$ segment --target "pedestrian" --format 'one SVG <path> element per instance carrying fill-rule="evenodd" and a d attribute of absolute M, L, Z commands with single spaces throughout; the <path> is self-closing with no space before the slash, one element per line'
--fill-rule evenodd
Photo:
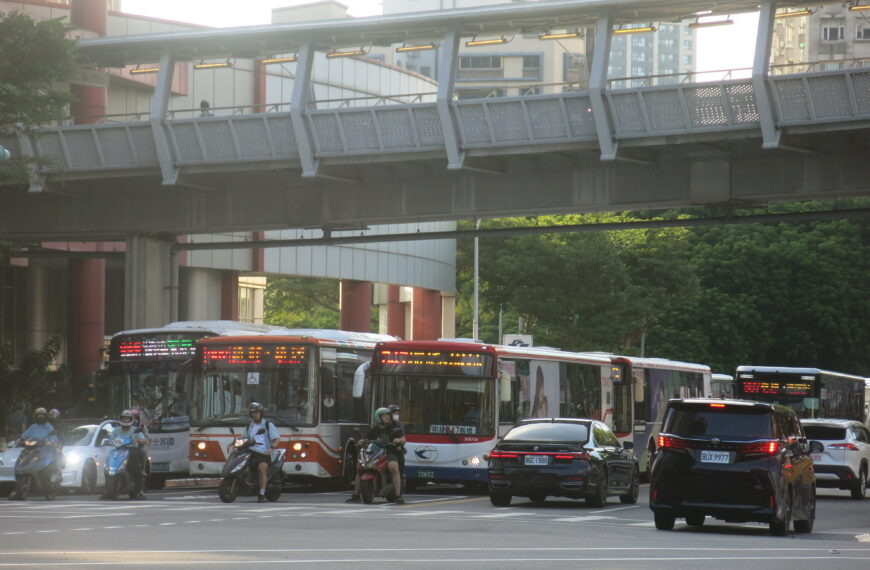
<path fill-rule="evenodd" d="M 14 407 L 13 411 L 6 416 L 6 437 L 7 441 L 12 441 L 18 439 L 22 433 L 26 430 L 27 424 L 27 416 L 23 413 L 24 407 L 19 401 Z"/>
<path fill-rule="evenodd" d="M 208 100 L 203 99 L 200 104 L 201 116 L 204 117 L 214 116 L 214 114 L 210 108 L 210 104 Z"/>

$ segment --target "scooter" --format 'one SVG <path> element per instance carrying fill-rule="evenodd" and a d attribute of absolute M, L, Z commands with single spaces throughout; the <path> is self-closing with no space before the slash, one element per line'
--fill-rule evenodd
<path fill-rule="evenodd" d="M 239 437 L 230 446 L 230 454 L 225 463 L 221 473 L 222 479 L 218 489 L 219 498 L 225 503 L 231 503 L 240 495 L 250 496 L 259 493 L 259 475 L 250 463 L 253 453 L 249 448 L 256 443 L 253 438 L 246 439 Z M 265 495 L 269 502 L 277 501 L 281 494 L 283 479 L 283 466 L 285 458 L 286 450 L 277 448 L 273 453 L 267 472 L 268 482 Z M 261 428 L 257 435 L 265 433 L 265 428 Z"/>
<path fill-rule="evenodd" d="M 45 466 L 40 468 L 41 458 L 40 448 L 54 446 L 51 441 L 29 438 L 18 443 L 23 448 L 16 462 L 14 470 L 15 476 L 15 489 L 8 499 L 25 500 L 31 493 L 43 494 L 47 500 L 52 500 L 56 496 L 62 480 L 62 475 L 56 460 L 56 456 L 52 449 L 50 453 L 51 461 Z"/>
<path fill-rule="evenodd" d="M 391 448 L 395 449 L 395 445 L 377 441 L 372 441 L 359 450 L 357 468 L 359 473 L 360 485 L 359 494 L 364 504 L 371 504 L 375 497 L 383 497 L 388 502 L 394 502 L 401 493 L 398 493 L 394 487 L 391 475 L 388 466 L 388 454 Z"/>
<path fill-rule="evenodd" d="M 150 460 L 140 467 L 144 469 L 144 474 L 131 473 L 128 467 L 130 454 L 139 447 L 139 443 L 132 438 L 132 434 L 112 438 L 109 443 L 113 446 L 106 459 L 105 470 L 106 487 L 104 497 L 115 501 L 121 494 L 127 494 L 130 499 L 136 498 L 138 492 L 135 477 L 141 477 L 146 478 L 150 470 Z"/>

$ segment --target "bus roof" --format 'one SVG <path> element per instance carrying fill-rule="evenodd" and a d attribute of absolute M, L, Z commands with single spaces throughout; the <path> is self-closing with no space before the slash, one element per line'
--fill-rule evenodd
<path fill-rule="evenodd" d="M 737 373 L 746 372 L 773 373 L 785 373 L 813 375 L 820 374 L 831 375 L 858 380 L 862 380 L 865 378 L 855 375 L 815 368 L 805 367 L 766 366 L 743 365 L 737 367 Z"/>
<path fill-rule="evenodd" d="M 731 375 L 719 373 L 714 373 L 711 375 L 711 379 L 715 381 L 733 381 L 733 376 Z"/>
<path fill-rule="evenodd" d="M 546 358 L 551 360 L 592 362 L 600 364 L 609 364 L 611 360 L 610 356 L 603 353 L 584 353 L 564 351 L 548 347 L 527 347 L 470 342 L 464 339 L 452 339 L 448 340 L 416 340 L 385 342 L 379 344 L 377 349 L 407 350 L 434 349 L 464 351 L 473 351 L 484 352 L 501 356 L 514 356 Z"/>
<path fill-rule="evenodd" d="M 375 343 L 398 340 L 394 336 L 375 333 L 347 331 L 331 329 L 285 328 L 277 328 L 266 333 L 269 336 L 279 335 L 283 336 L 306 337 L 312 337 L 320 339 L 338 341 Z"/>
<path fill-rule="evenodd" d="M 233 335 L 237 336 L 265 334 L 270 331 L 283 328 L 277 326 L 242 322 L 227 320 L 205 320 L 201 321 L 179 321 L 170 323 L 162 327 L 154 328 L 125 330 L 115 333 L 113 337 L 140 334 L 191 332 L 199 332 L 224 336 Z"/>

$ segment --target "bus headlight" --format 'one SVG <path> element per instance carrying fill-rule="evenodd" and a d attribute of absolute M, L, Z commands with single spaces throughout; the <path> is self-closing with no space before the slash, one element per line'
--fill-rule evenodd
<path fill-rule="evenodd" d="M 202 441 L 201 441 L 196 444 L 196 448 L 201 451 L 203 451 L 205 450 L 207 446 L 206 442 Z"/>
<path fill-rule="evenodd" d="M 480 465 L 481 461 L 480 457 L 476 456 L 472 456 L 468 460 L 471 466 L 476 467 Z"/>
<path fill-rule="evenodd" d="M 295 451 L 299 451 L 303 448 L 302 443 L 298 442 L 297 442 L 292 445 L 292 449 Z"/>

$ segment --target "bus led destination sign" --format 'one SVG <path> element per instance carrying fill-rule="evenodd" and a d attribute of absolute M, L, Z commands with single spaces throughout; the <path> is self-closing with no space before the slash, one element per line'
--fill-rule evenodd
<path fill-rule="evenodd" d="M 419 350 L 404 350 L 382 349 L 378 351 L 378 362 L 380 370 L 385 373 L 398 374 L 429 374 L 483 377 L 490 374 L 492 361 L 492 356 L 486 353 L 459 351 Z"/>
<path fill-rule="evenodd" d="M 196 338 L 177 338 L 161 337 L 157 338 L 137 337 L 130 337 L 118 342 L 115 357 L 121 360 L 157 359 L 168 358 L 191 357 L 194 355 Z"/>
<path fill-rule="evenodd" d="M 286 345 L 282 344 L 270 345 L 257 344 L 225 345 L 211 344 L 203 347 L 202 357 L 204 365 L 226 365 L 251 364 L 271 366 L 282 365 L 299 365 L 304 363 L 306 359 L 306 347 L 297 345 Z"/>
<path fill-rule="evenodd" d="M 784 380 L 780 381 L 774 380 L 741 380 L 743 394 L 749 395 L 763 395 L 778 396 L 785 395 L 790 396 L 809 397 L 813 395 L 813 383 L 804 381 Z"/>

